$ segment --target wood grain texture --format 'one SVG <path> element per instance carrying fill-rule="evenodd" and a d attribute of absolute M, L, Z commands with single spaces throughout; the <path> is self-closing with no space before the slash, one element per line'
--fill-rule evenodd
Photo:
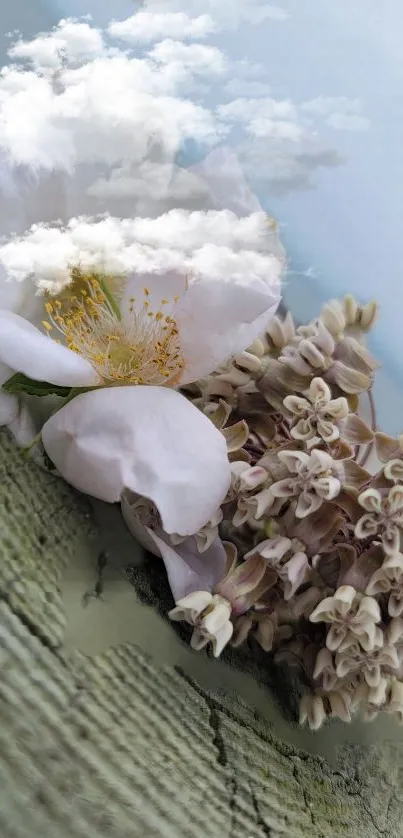
<path fill-rule="evenodd" d="M 57 584 L 70 557 L 95 535 L 86 503 L 60 481 L 50 478 L 20 456 L 6 435 L 1 436 L 0 457 L 0 834 L 6 838 L 194 838 L 365 838 L 403 836 L 403 760 L 399 747 L 346 748 L 343 763 L 336 770 L 323 760 L 280 741 L 247 706 L 235 698 L 208 691 L 179 668 L 158 666 L 136 647 L 125 644 L 93 658 L 62 652 L 64 616 Z"/>

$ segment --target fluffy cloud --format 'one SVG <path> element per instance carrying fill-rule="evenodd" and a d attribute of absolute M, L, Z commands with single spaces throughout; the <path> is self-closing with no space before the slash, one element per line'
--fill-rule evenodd
<path fill-rule="evenodd" d="M 335 112 L 328 117 L 327 122 L 328 125 L 333 128 L 340 131 L 346 131 L 359 132 L 368 130 L 370 124 L 369 120 L 361 116 L 352 114 L 346 114 Z"/>
<path fill-rule="evenodd" d="M 153 12 L 142 11 L 125 20 L 112 22 L 108 28 L 109 34 L 130 44 L 141 42 L 145 43 L 155 41 L 161 38 L 186 39 L 191 38 L 198 39 L 203 38 L 215 31 L 216 26 L 211 16 L 204 13 L 194 18 L 183 12 Z"/>
<path fill-rule="evenodd" d="M 340 164 L 340 157 L 320 143 L 318 129 L 325 126 L 334 130 L 362 131 L 367 124 L 360 111 L 360 102 L 343 97 L 318 97 L 302 104 L 275 98 L 266 81 L 264 67 L 233 59 L 216 46 L 198 42 L 216 26 L 223 28 L 270 19 L 283 20 L 283 10 L 259 0 L 164 0 L 147 0 L 142 11 L 101 31 L 86 21 L 65 20 L 52 30 L 29 41 L 20 41 L 9 50 L 13 64 L 0 72 L 0 195 L 8 202 L 4 218 L 16 229 L 15 218 L 22 210 L 28 222 L 36 201 L 47 208 L 43 220 L 85 212 L 88 216 L 106 211 L 123 216 L 136 212 L 150 214 L 179 205 L 193 208 L 208 203 L 205 185 L 194 173 L 176 167 L 177 154 L 188 147 L 197 159 L 226 137 L 240 155 L 253 181 L 258 177 L 277 191 L 311 185 L 314 169 Z M 61 193 L 66 207 L 58 217 L 53 214 Z M 40 172 L 37 188 L 33 188 L 32 176 Z M 42 171 L 50 173 L 46 185 Z"/>
<path fill-rule="evenodd" d="M 297 110 L 290 100 L 277 100 L 267 97 L 265 98 L 239 98 L 225 105 L 219 106 L 218 112 L 223 121 L 243 123 L 248 124 L 254 120 L 265 119 L 295 119 L 297 115 Z"/>
<path fill-rule="evenodd" d="M 158 43 L 149 54 L 149 57 L 160 64 L 166 65 L 171 73 L 178 79 L 182 73 L 184 83 L 188 73 L 207 76 L 224 74 L 228 69 L 228 62 L 222 51 L 215 47 L 199 44 L 186 44 L 182 42 L 167 39 Z"/>
<path fill-rule="evenodd" d="M 302 104 L 302 110 L 311 113 L 326 116 L 335 111 L 347 114 L 356 113 L 360 107 L 360 103 L 358 99 L 353 99 L 346 97 L 331 97 L 319 96 L 312 100 L 307 101 Z"/>
<path fill-rule="evenodd" d="M 69 22 L 61 23 L 53 32 L 12 48 L 12 58 L 29 57 L 35 62 L 59 63 L 58 75 L 32 71 L 16 64 L 4 69 L 0 75 L 0 153 L 17 165 L 28 165 L 34 170 L 40 168 L 69 170 L 83 162 L 113 165 L 129 161 L 138 163 L 150 156 L 150 149 L 158 147 L 163 158 L 173 158 L 185 140 L 189 138 L 198 142 L 215 142 L 219 136 L 219 128 L 213 113 L 183 95 L 193 77 L 224 72 L 226 59 L 218 49 L 197 44 L 188 45 L 168 40 L 160 42 L 146 57 L 138 58 L 116 50 L 105 55 L 105 46 L 101 34 L 86 24 Z M 63 66 L 59 65 L 62 45 Z"/>
<path fill-rule="evenodd" d="M 280 271 L 281 263 L 275 259 L 271 250 L 271 240 L 267 233 L 267 216 L 261 211 L 240 219 L 230 211 L 202 213 L 174 210 L 157 218 L 117 219 L 110 217 L 94 222 L 83 217 L 72 219 L 66 227 L 36 225 L 21 238 L 15 238 L 0 247 L 0 265 L 13 280 L 22 281 L 30 277 L 40 291 L 49 290 L 57 293 L 71 282 L 71 264 L 80 264 L 84 270 L 102 269 L 109 274 L 133 273 L 146 274 L 163 274 L 171 270 L 198 278 L 220 276 L 251 276 L 265 281 L 273 268 Z"/>
<path fill-rule="evenodd" d="M 224 93 L 231 97 L 249 98 L 266 97 L 270 94 L 271 90 L 270 86 L 265 82 L 261 81 L 258 79 L 240 77 L 229 80 L 224 87 Z"/>
<path fill-rule="evenodd" d="M 284 195 L 291 191 L 309 189 L 313 188 L 317 171 L 323 168 L 336 168 L 345 162 L 343 157 L 333 149 L 325 148 L 312 138 L 307 137 L 303 143 L 290 143 L 273 141 L 268 149 L 268 141 L 257 138 L 252 142 L 246 142 L 239 147 L 239 156 L 245 172 L 253 186 L 257 179 L 260 185 L 265 184 L 269 194 Z"/>
<path fill-rule="evenodd" d="M 327 97 L 321 96 L 302 104 L 302 110 L 310 115 L 326 117 L 326 124 L 333 129 L 340 131 L 347 131 L 358 132 L 367 130 L 370 125 L 369 120 L 361 115 L 362 108 L 360 100 L 346 97 Z"/>
<path fill-rule="evenodd" d="M 8 53 L 13 60 L 27 60 L 37 68 L 54 70 L 59 68 L 67 57 L 70 64 L 78 63 L 90 60 L 103 54 L 105 49 L 102 33 L 85 22 L 77 22 L 70 19 L 64 19 L 49 33 L 39 35 L 31 41 L 20 40 L 12 46 Z"/>
<path fill-rule="evenodd" d="M 144 5 L 150 13 L 173 13 L 184 12 L 192 17 L 208 13 L 219 26 L 236 28 L 243 22 L 254 25 L 258 25 L 266 20 L 271 20 L 275 22 L 282 22 L 288 18 L 288 14 L 285 9 L 275 4 L 268 3 L 264 0 L 146 0 Z"/>

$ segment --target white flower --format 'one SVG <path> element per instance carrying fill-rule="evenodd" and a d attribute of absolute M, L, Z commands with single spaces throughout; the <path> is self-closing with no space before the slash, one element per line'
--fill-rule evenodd
<path fill-rule="evenodd" d="M 335 667 L 334 656 L 327 647 L 320 649 L 317 655 L 313 674 L 313 678 L 316 679 L 321 678 L 322 680 L 323 687 L 326 691 L 330 691 L 334 689 L 338 686 L 339 680 Z"/>
<path fill-rule="evenodd" d="M 230 478 L 225 439 L 209 420 L 178 392 L 169 388 L 159 387 L 133 386 L 97 389 L 77 396 L 51 417 L 42 428 L 42 440 L 49 457 L 66 481 L 81 491 L 108 502 L 119 502 L 125 488 L 150 498 L 159 510 L 165 532 L 190 535 L 198 531 L 210 518 L 225 497 Z"/>
<path fill-rule="evenodd" d="M 308 559 L 305 553 L 301 549 L 301 543 L 296 540 L 293 541 L 284 537 L 280 537 L 272 539 L 268 539 L 256 545 L 254 549 L 245 555 L 245 559 L 252 555 L 257 554 L 266 560 L 271 567 L 275 569 L 276 573 L 283 584 L 285 601 L 292 599 L 301 585 L 308 581 L 310 574 L 310 567 Z"/>
<path fill-rule="evenodd" d="M 381 614 L 379 605 L 373 597 L 363 596 L 357 592 L 352 586 L 346 585 L 338 588 L 333 596 L 323 599 L 312 612 L 309 618 L 312 623 L 323 622 L 328 623 L 330 627 L 326 639 L 326 645 L 330 651 L 344 650 L 354 642 L 357 641 L 365 651 L 370 651 L 382 643 L 382 631 L 375 625 L 381 621 Z"/>
<path fill-rule="evenodd" d="M 233 627 L 231 620 L 231 604 L 222 597 L 206 591 L 195 591 L 177 602 L 176 607 L 169 612 L 170 619 L 174 621 L 185 621 L 195 627 L 191 640 L 191 646 L 196 650 L 203 649 L 210 641 L 212 644 L 214 657 L 219 657 L 224 648 L 232 637 Z"/>
<path fill-rule="evenodd" d="M 0 361 L 31 378 L 67 388 L 112 387 L 83 395 L 53 416 L 43 429 L 43 444 L 60 473 L 77 488 L 108 501 L 118 501 L 124 488 L 149 496 L 158 506 L 166 531 L 186 535 L 199 529 L 211 518 L 224 498 L 230 478 L 224 438 L 208 419 L 179 395 L 168 394 L 166 388 L 188 383 L 209 372 L 235 350 L 244 348 L 261 328 L 260 322 L 277 303 L 279 260 L 264 251 L 264 224 L 259 227 L 263 250 L 261 254 L 244 248 L 251 242 L 256 245 L 253 220 L 240 220 L 230 213 L 188 213 L 176 211 L 158 219 L 138 219 L 128 222 L 106 219 L 100 222 L 74 221 L 66 229 L 39 228 L 0 249 L 0 261 L 5 260 L 12 274 L 20 263 L 22 275 L 52 286 L 52 276 L 61 292 L 43 300 L 43 332 L 15 313 L 0 311 Z M 166 493 L 177 506 L 180 524 L 176 527 L 156 496 L 158 480 L 167 487 Z M 121 274 L 103 273 L 103 267 L 120 268 Z M 266 275 L 271 261 L 277 277 Z M 184 514 L 193 507 L 194 511 L 187 523 Z M 155 440 L 164 438 L 164 451 Z M 192 264 L 192 277 L 186 274 Z M 171 250 L 164 245 L 171 240 Z"/>
<path fill-rule="evenodd" d="M 366 593 L 372 596 L 385 593 L 389 594 L 388 603 L 388 612 L 391 617 L 400 617 L 403 613 L 403 556 L 400 552 L 386 557 L 382 567 L 373 574 L 366 588 Z"/>
<path fill-rule="evenodd" d="M 400 723 L 403 723 L 403 682 L 393 677 L 389 678 L 382 678 L 379 685 L 375 688 L 369 687 L 367 683 L 364 683 L 359 686 L 353 699 L 354 706 L 358 706 L 362 710 L 364 719 L 371 722 L 377 716 L 380 711 L 395 715 Z"/>
<path fill-rule="evenodd" d="M 216 537 L 204 552 L 200 553 L 196 537 L 192 536 L 182 539 L 179 544 L 173 544 L 172 536 L 163 531 L 160 516 L 155 506 L 146 499 L 125 491 L 122 498 L 121 508 L 124 520 L 130 532 L 148 551 L 163 559 L 173 597 L 177 601 L 195 591 L 202 589 L 210 591 L 224 578 L 227 567 L 227 555 L 220 538 Z"/>
<path fill-rule="evenodd" d="M 395 485 L 384 495 L 377 489 L 370 488 L 361 493 L 357 500 L 367 513 L 358 520 L 355 529 L 355 536 L 359 539 L 365 539 L 371 536 L 379 536 L 385 551 L 388 555 L 394 555 L 399 551 L 401 534 L 403 526 L 403 486 Z"/>
<path fill-rule="evenodd" d="M 284 464 L 292 476 L 274 483 L 271 487 L 271 491 L 274 496 L 280 498 L 299 497 L 295 513 L 297 518 L 304 518 L 319 509 L 322 504 L 323 500 L 331 500 L 337 496 L 341 489 L 341 483 L 342 471 L 340 465 L 327 453 L 319 449 L 314 449 L 310 454 L 298 451 L 280 451 L 278 457 Z"/>
<path fill-rule="evenodd" d="M 364 651 L 358 643 L 353 643 L 343 651 L 338 651 L 336 655 L 336 672 L 338 677 L 342 679 L 347 677 L 349 681 L 358 677 L 363 678 L 370 688 L 377 688 L 381 681 L 384 666 L 392 670 L 399 668 L 399 660 L 396 648 L 392 646 L 381 644 L 376 646 L 370 651 Z"/>
<path fill-rule="evenodd" d="M 302 725 L 307 722 L 311 730 L 319 730 L 320 728 L 326 720 L 327 716 L 324 700 L 322 696 L 318 694 L 309 694 L 302 697 L 300 701 L 299 716 L 299 723 Z"/>
<path fill-rule="evenodd" d="M 284 405 L 297 419 L 291 428 L 291 434 L 294 439 L 309 440 L 319 436 L 327 442 L 333 442 L 340 437 L 339 423 L 347 417 L 349 411 L 347 399 L 343 397 L 332 399 L 330 388 L 322 378 L 314 378 L 305 394 L 305 398 L 295 395 L 287 396 L 284 400 Z"/>

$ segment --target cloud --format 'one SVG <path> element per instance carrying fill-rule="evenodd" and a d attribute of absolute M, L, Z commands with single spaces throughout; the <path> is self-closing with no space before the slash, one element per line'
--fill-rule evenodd
<path fill-rule="evenodd" d="M 258 25 L 267 20 L 275 22 L 284 22 L 289 16 L 286 10 L 279 5 L 268 3 L 263 0 L 145 0 L 144 7 L 151 13 L 174 13 L 183 12 L 191 16 L 196 16 L 208 13 L 219 26 L 236 28 L 244 22 L 253 25 Z"/>
<path fill-rule="evenodd" d="M 223 91 L 229 96 L 247 98 L 267 97 L 271 91 L 270 85 L 257 79 L 237 78 L 233 78 L 225 84 Z"/>
<path fill-rule="evenodd" d="M 294 104 L 288 100 L 276 100 L 270 97 L 262 98 L 238 98 L 227 104 L 219 106 L 218 115 L 224 122 L 242 125 L 246 133 L 255 137 L 282 140 L 299 141 L 303 135 L 303 129 L 298 123 L 298 111 Z"/>
<path fill-rule="evenodd" d="M 370 124 L 369 120 L 361 116 L 352 114 L 352 115 L 340 113 L 337 112 L 330 115 L 327 120 L 328 125 L 336 130 L 343 131 L 359 132 L 368 130 Z"/>
<path fill-rule="evenodd" d="M 169 209 L 176 201 L 192 207 L 208 197 L 199 179 L 175 166 L 178 153 L 192 149 L 192 160 L 200 159 L 226 137 L 239 155 L 252 181 L 263 183 L 280 194 L 290 189 L 310 188 L 317 169 L 340 165 L 341 158 L 321 142 L 318 128 L 326 125 L 334 130 L 363 130 L 364 117 L 359 112 L 360 102 L 343 97 L 319 97 L 303 104 L 277 98 L 264 79 L 267 71 L 261 66 L 231 57 L 216 46 L 198 41 L 213 23 L 231 28 L 244 21 L 281 17 L 269 4 L 255 0 L 186 0 L 152 0 L 148 0 L 144 10 L 124 21 L 112 23 L 104 33 L 86 21 L 64 20 L 53 30 L 29 41 L 20 41 L 9 50 L 14 63 L 0 72 L 0 158 L 19 171 L 41 172 L 40 183 L 44 183 L 43 172 L 48 171 L 48 182 L 37 193 L 27 189 L 23 176 L 18 175 L 21 203 L 28 218 L 34 194 L 47 207 L 47 221 L 57 201 L 50 198 L 50 193 L 64 195 L 69 214 L 111 212 L 125 216 L 138 212 L 154 214 L 161 204 Z"/>
<path fill-rule="evenodd" d="M 313 115 L 326 117 L 326 124 L 333 129 L 340 131 L 349 131 L 356 132 L 365 131 L 369 128 L 370 124 L 369 120 L 362 116 L 362 106 L 359 99 L 353 99 L 346 97 L 327 97 L 321 96 L 302 104 L 301 109 L 308 114 Z"/>
<path fill-rule="evenodd" d="M 63 19 L 51 32 L 42 34 L 30 41 L 20 40 L 10 48 L 9 54 L 12 59 L 29 61 L 36 68 L 47 69 L 56 69 L 62 65 L 67 55 L 71 64 L 92 59 L 103 54 L 105 50 L 105 46 L 101 30 L 91 27 L 88 23 L 75 21 L 71 19 Z"/>
<path fill-rule="evenodd" d="M 108 27 L 108 31 L 111 36 L 125 41 L 131 44 L 151 42 L 161 38 L 186 39 L 191 38 L 198 39 L 204 38 L 215 31 L 216 26 L 210 15 L 203 14 L 193 18 L 183 12 L 153 12 L 142 11 L 125 20 L 112 22 Z"/>
<path fill-rule="evenodd" d="M 111 217 L 95 220 L 82 217 L 71 219 L 67 226 L 49 226 L 37 224 L 22 236 L 0 245 L 0 265 L 13 280 L 22 281 L 30 277 L 40 291 L 47 290 L 56 293 L 71 282 L 71 264 L 79 264 L 86 270 L 102 267 L 107 274 L 135 273 L 142 274 L 175 271 L 199 278 L 217 276 L 238 277 L 244 274 L 264 279 L 274 270 L 278 273 L 281 263 L 274 257 L 265 212 L 258 212 L 240 219 L 230 211 L 191 212 L 176 209 L 155 218 L 137 218 L 119 219 Z"/>
<path fill-rule="evenodd" d="M 63 43 L 63 65 L 59 69 L 56 82 L 52 73 L 33 72 L 18 63 L 4 69 L 0 75 L 0 153 L 17 165 L 24 164 L 36 168 L 69 170 L 82 163 L 118 165 L 125 161 L 137 164 L 148 156 L 151 149 L 157 147 L 163 160 L 173 159 L 186 139 L 209 144 L 217 141 L 222 134 L 222 130 L 211 110 L 193 102 L 185 93 L 193 76 L 210 78 L 225 71 L 227 58 L 217 48 L 196 44 L 186 44 L 169 40 L 162 41 L 146 56 L 138 58 L 116 49 L 106 55 L 102 33 L 86 24 L 63 21 L 55 31 L 10 49 L 11 58 L 34 56 L 36 62 L 46 57 L 48 62 L 58 60 L 60 43 Z"/>
<path fill-rule="evenodd" d="M 335 111 L 346 114 L 356 113 L 361 108 L 359 99 L 353 99 L 346 97 L 330 97 L 320 96 L 312 100 L 302 103 L 301 107 L 305 112 L 326 116 Z"/>
<path fill-rule="evenodd" d="M 293 142 L 299 141 L 302 137 L 303 133 L 303 129 L 297 124 L 291 121 L 277 120 L 271 119 L 259 118 L 251 121 L 247 128 L 248 132 L 254 136 L 262 138 L 270 138 L 282 140 L 289 140 Z"/>
<path fill-rule="evenodd" d="M 277 100 L 273 98 L 267 97 L 265 98 L 238 98 L 227 104 L 219 106 L 218 111 L 219 115 L 224 121 L 233 122 L 238 122 L 248 124 L 253 120 L 264 119 L 296 119 L 297 115 L 297 110 L 292 102 L 288 100 Z"/>
<path fill-rule="evenodd" d="M 180 41 L 167 39 L 160 42 L 148 53 L 149 57 L 159 64 L 166 65 L 172 73 L 179 72 L 186 75 L 190 72 L 198 75 L 211 76 L 224 74 L 228 69 L 228 62 L 222 51 L 215 47 L 199 44 L 186 44 Z M 183 82 L 187 81 L 184 77 Z"/>
<path fill-rule="evenodd" d="M 281 196 L 293 191 L 300 191 L 313 188 L 315 183 L 315 173 L 322 168 L 332 169 L 341 165 L 346 161 L 337 151 L 321 147 L 312 140 L 307 140 L 305 145 L 279 143 L 273 142 L 269 148 L 266 140 L 257 139 L 253 142 L 245 143 L 239 147 L 240 160 L 252 186 L 264 186 L 269 194 Z"/>

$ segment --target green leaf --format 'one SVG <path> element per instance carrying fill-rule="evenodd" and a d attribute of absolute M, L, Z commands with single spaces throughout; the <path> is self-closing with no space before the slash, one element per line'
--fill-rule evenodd
<path fill-rule="evenodd" d="M 36 381 L 28 377 L 21 373 L 16 373 L 2 385 L 2 389 L 7 392 L 16 394 L 19 393 L 42 397 L 50 395 L 56 395 L 66 399 L 71 393 L 72 387 L 59 386 L 48 382 Z"/>

